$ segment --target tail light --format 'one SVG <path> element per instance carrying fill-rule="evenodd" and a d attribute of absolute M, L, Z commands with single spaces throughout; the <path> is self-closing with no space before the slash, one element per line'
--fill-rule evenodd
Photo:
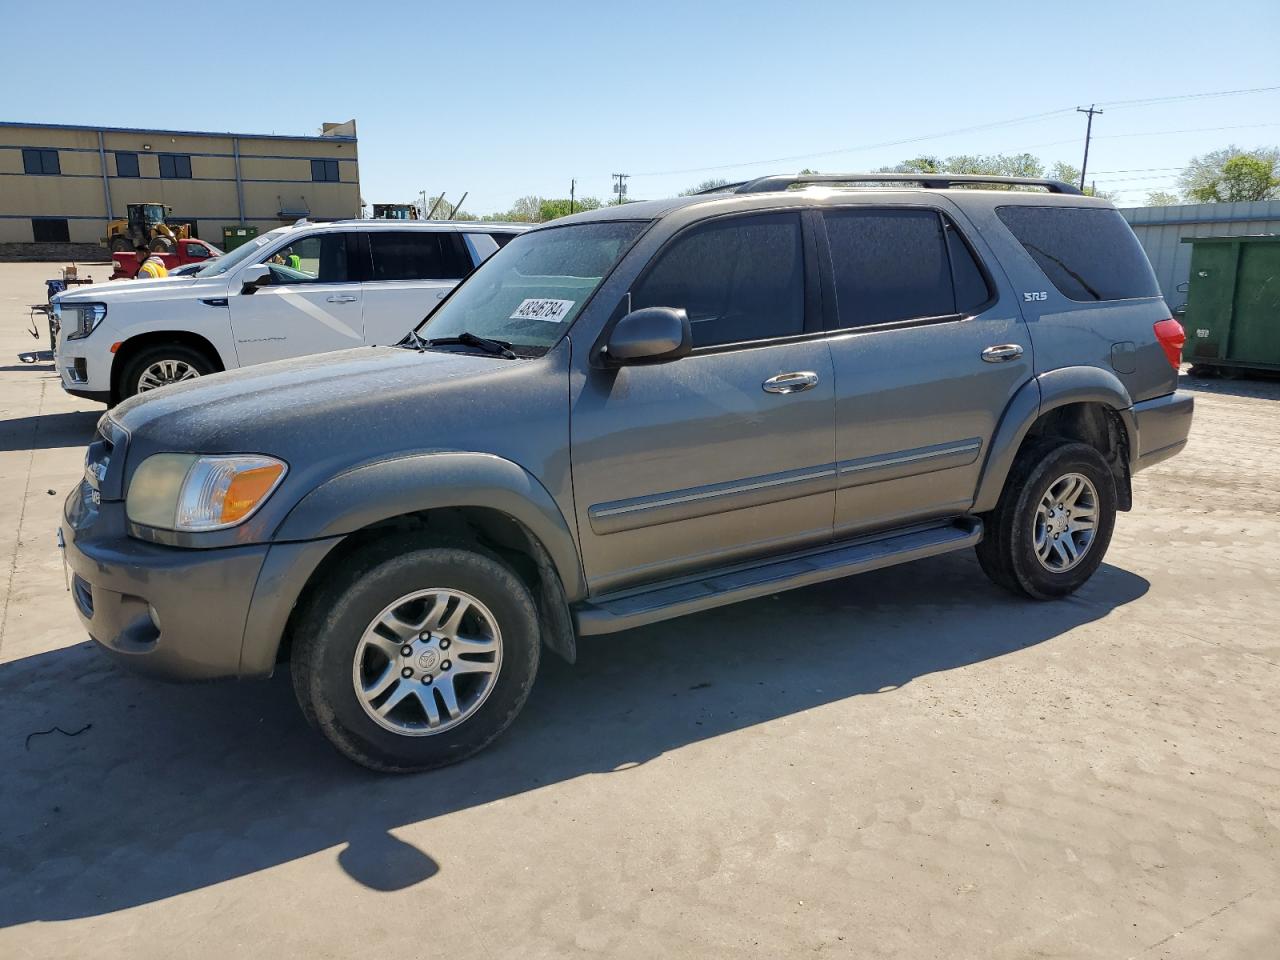
<path fill-rule="evenodd" d="M 1180 368 L 1183 347 L 1186 341 L 1185 331 L 1180 323 L 1176 319 L 1170 318 L 1156 322 L 1153 326 L 1156 337 L 1164 351 L 1168 360 L 1175 371 Z"/>

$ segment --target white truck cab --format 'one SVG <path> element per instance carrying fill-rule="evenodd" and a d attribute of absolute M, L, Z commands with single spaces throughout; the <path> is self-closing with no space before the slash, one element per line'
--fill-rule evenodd
<path fill-rule="evenodd" d="M 265 233 L 187 277 L 129 281 L 57 294 L 53 307 L 60 326 L 55 360 L 64 390 L 74 395 L 112 404 L 138 393 L 221 370 L 369 344 L 396 344 L 466 275 L 526 226 L 469 222 L 350 220 L 321 223 L 301 222 Z"/>

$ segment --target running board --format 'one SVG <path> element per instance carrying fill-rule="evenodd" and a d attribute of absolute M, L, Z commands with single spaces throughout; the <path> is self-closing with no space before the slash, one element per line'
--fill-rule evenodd
<path fill-rule="evenodd" d="M 600 596 L 576 606 L 574 612 L 579 635 L 610 633 L 741 601 L 970 547 L 982 540 L 982 522 L 976 518 L 962 518 L 941 523 L 909 528 L 790 555 L 762 563 L 744 564 L 698 576 Z"/>

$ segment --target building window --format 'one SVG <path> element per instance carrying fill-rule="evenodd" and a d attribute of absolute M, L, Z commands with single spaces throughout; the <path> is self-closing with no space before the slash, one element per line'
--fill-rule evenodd
<path fill-rule="evenodd" d="M 190 155 L 172 154 L 158 154 L 160 177 L 166 179 L 192 179 L 191 160 Z"/>
<path fill-rule="evenodd" d="M 311 160 L 311 179 L 315 182 L 340 182 L 338 160 Z"/>
<path fill-rule="evenodd" d="M 64 218 L 33 218 L 31 222 L 34 243 L 64 243 L 69 242 L 69 231 L 68 220 Z"/>
<path fill-rule="evenodd" d="M 131 152 L 115 152 L 116 176 L 124 178 L 136 178 L 140 177 L 138 154 Z"/>
<path fill-rule="evenodd" d="M 25 173 L 40 175 L 56 175 L 61 174 L 58 151 L 46 149 L 24 148 L 22 152 Z"/>

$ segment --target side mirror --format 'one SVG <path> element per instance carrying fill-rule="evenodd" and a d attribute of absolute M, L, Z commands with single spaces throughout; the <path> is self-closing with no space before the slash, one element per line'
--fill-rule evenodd
<path fill-rule="evenodd" d="M 646 307 L 631 312 L 622 317 L 613 328 L 603 349 L 603 360 L 612 365 L 626 365 L 668 362 L 688 355 L 692 348 L 691 326 L 685 310 L 666 307 Z"/>
<path fill-rule="evenodd" d="M 246 295 L 254 293 L 258 288 L 271 284 L 272 276 L 268 264 L 256 264 L 248 267 L 241 273 L 242 287 L 241 292 Z"/>

